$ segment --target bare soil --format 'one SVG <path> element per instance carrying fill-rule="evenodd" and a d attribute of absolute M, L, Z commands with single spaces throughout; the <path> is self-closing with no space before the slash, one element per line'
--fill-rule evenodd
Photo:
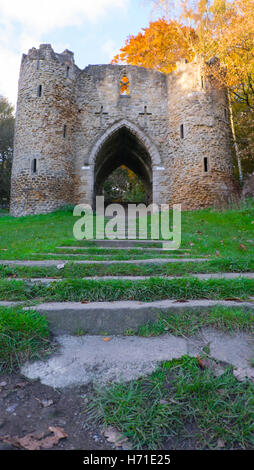
<path fill-rule="evenodd" d="M 86 394 L 91 390 L 89 386 L 85 386 L 68 389 L 56 390 L 51 387 L 41 384 L 39 380 L 33 381 L 26 378 L 20 374 L 13 373 L 9 375 L 1 373 L 0 378 L 0 450 L 13 450 L 17 447 L 4 443 L 1 439 L 4 436 L 15 436 L 22 437 L 32 433 L 36 436 L 48 432 L 49 427 L 56 426 L 63 428 L 68 437 L 59 441 L 60 442 L 51 449 L 62 450 L 109 450 L 113 448 L 107 441 L 99 429 L 94 428 L 87 430 L 86 425 L 85 406 L 84 402 Z"/>

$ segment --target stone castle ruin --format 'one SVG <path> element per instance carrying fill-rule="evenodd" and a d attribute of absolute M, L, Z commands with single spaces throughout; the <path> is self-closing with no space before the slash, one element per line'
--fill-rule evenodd
<path fill-rule="evenodd" d="M 168 75 L 146 68 L 127 65 L 90 65 L 81 71 L 75 64 L 73 53 L 67 50 L 61 54 L 55 53 L 50 44 L 42 44 L 39 49 L 33 48 L 22 59 L 19 82 L 11 192 L 11 214 L 15 216 L 30 214 L 46 213 L 65 205 L 83 203 L 94 204 L 96 195 L 102 194 L 104 181 L 119 165 L 125 165 L 137 174 L 144 184 L 150 202 L 174 204 L 181 203 L 183 208 L 188 210 L 218 205 L 230 201 L 235 190 L 227 101 L 225 90 L 215 88 L 204 74 L 201 62 L 197 59 L 190 63 L 178 62 L 176 71 Z"/>

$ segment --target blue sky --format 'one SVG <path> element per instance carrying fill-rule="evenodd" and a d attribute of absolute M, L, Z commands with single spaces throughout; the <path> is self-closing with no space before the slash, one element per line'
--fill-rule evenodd
<path fill-rule="evenodd" d="M 82 69 L 89 64 L 109 63 L 111 59 L 123 44 L 129 34 L 135 34 L 148 24 L 151 19 L 155 17 L 151 15 L 152 2 L 148 0 L 40 0 L 0 0 L 0 61 L 1 65 L 0 82 L 0 94 L 5 95 L 14 105 L 16 101 L 18 75 L 22 52 L 27 53 L 28 49 L 34 46 L 38 47 L 40 43 L 51 43 L 56 52 L 61 52 L 67 48 L 74 52 L 76 64 Z"/>

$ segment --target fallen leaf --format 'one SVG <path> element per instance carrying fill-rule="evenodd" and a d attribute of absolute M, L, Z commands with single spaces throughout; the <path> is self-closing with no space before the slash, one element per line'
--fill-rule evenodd
<path fill-rule="evenodd" d="M 84 299 L 82 299 L 81 302 L 82 304 L 86 304 L 90 302 L 89 301 Z"/>
<path fill-rule="evenodd" d="M 17 383 L 15 387 L 18 388 L 23 388 L 27 385 L 29 384 L 26 382 L 20 382 L 18 383 Z"/>
<path fill-rule="evenodd" d="M 53 405 L 54 401 L 53 403 L 53 400 L 40 400 L 39 398 L 35 398 L 41 405 L 41 406 L 45 408 L 50 406 Z"/>
<path fill-rule="evenodd" d="M 228 301 L 232 301 L 243 302 L 243 299 L 235 297 L 227 297 L 229 298 L 224 298 L 224 300 Z"/>
<path fill-rule="evenodd" d="M 48 433 L 40 433 L 36 435 L 36 433 L 27 434 L 27 435 L 23 437 L 13 436 L 5 435 L 7 436 L 0 436 L 0 440 L 6 443 L 18 448 L 22 448 L 28 450 L 32 450 L 49 449 L 58 444 L 59 440 L 68 437 L 68 436 L 62 428 L 58 427 L 49 427 L 49 432 L 50 430 L 51 435 L 47 436 Z"/>
<path fill-rule="evenodd" d="M 68 437 L 69 436 L 65 433 L 64 429 L 56 426 L 56 427 L 51 426 L 50 428 L 49 426 L 49 431 L 53 433 L 53 435 L 49 436 L 42 440 L 42 446 L 40 446 L 44 449 L 49 449 L 55 445 L 57 445 L 59 441 L 60 440 Z"/>
<path fill-rule="evenodd" d="M 217 447 L 220 448 L 224 448 L 225 446 L 225 441 L 224 441 L 220 439 L 217 441 Z"/>
<path fill-rule="evenodd" d="M 111 341 L 112 338 L 108 337 L 104 337 L 104 341 L 106 342 Z"/>
<path fill-rule="evenodd" d="M 240 248 L 244 250 L 246 250 L 246 246 L 244 244 L 240 244 Z"/>
<path fill-rule="evenodd" d="M 115 428 L 111 426 L 109 426 L 104 430 L 104 434 L 108 441 L 109 442 L 115 445 L 115 447 L 121 447 L 124 445 L 129 447 L 130 445 L 128 438 L 122 434 Z"/>
<path fill-rule="evenodd" d="M 188 300 L 184 299 L 178 299 L 172 302 L 175 303 L 183 303 L 181 302 L 185 303 L 190 302 Z"/>
<path fill-rule="evenodd" d="M 57 267 L 58 270 L 63 269 L 65 267 L 65 263 L 61 264 L 58 264 Z"/>
<path fill-rule="evenodd" d="M 216 377 L 219 377 L 225 373 L 225 369 L 219 366 L 215 366 L 217 367 L 214 367 L 213 372 Z"/>
<path fill-rule="evenodd" d="M 248 378 L 252 380 L 253 382 L 254 378 L 254 369 L 252 368 L 240 368 L 240 367 L 233 371 L 233 373 L 234 375 L 237 380 L 242 382 L 246 380 Z"/>
<path fill-rule="evenodd" d="M 205 364 L 203 360 L 201 359 L 199 355 L 197 355 L 197 357 L 198 363 L 201 368 L 201 369 L 205 369 Z"/>

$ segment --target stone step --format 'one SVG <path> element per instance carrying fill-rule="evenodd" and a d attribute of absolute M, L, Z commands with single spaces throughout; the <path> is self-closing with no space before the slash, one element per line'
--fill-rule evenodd
<path fill-rule="evenodd" d="M 58 256 L 75 257 L 73 258 L 82 257 L 86 257 L 87 259 L 91 259 L 91 257 L 107 257 L 124 256 L 128 256 L 128 252 L 121 251 L 123 252 L 121 253 L 113 254 L 107 253 L 103 254 L 99 253 L 65 253 L 61 252 L 57 253 L 51 252 L 42 253 L 44 252 L 37 253 L 33 253 L 30 255 L 36 256 L 40 255 L 47 256 Z M 187 256 L 191 256 L 188 253 L 184 254 L 173 253 L 172 256 L 176 256 L 179 258 L 183 258 Z M 161 249 L 161 252 L 157 254 L 160 255 L 169 256 L 169 254 L 166 250 L 164 253 Z M 132 256 L 142 256 L 142 252 L 138 255 L 136 254 Z M 150 252 L 150 256 L 152 256 L 151 254 Z"/>
<path fill-rule="evenodd" d="M 147 245 L 147 247 L 152 246 L 162 247 L 162 243 L 167 240 L 161 240 L 139 239 L 131 239 L 125 238 L 123 239 L 118 239 L 112 240 L 106 239 L 86 240 L 87 245 L 86 246 L 87 248 L 92 247 L 98 246 L 103 247 L 112 247 L 117 248 L 115 247 L 123 248 L 127 246 L 134 248 L 139 247 L 137 246 L 144 247 Z"/>
<path fill-rule="evenodd" d="M 60 347 L 57 352 L 46 360 L 27 363 L 21 368 L 21 373 L 31 379 L 39 378 L 42 383 L 55 388 L 60 388 L 83 385 L 92 382 L 101 383 L 129 381 L 152 373 L 160 362 L 180 358 L 184 355 L 195 357 L 203 353 L 203 348 L 209 346 L 210 357 L 214 358 L 213 369 L 215 376 L 222 375 L 226 369 L 226 365 L 218 364 L 217 361 L 232 365 L 245 376 L 254 379 L 254 369 L 249 366 L 253 356 L 253 339 L 245 332 L 225 333 L 209 328 L 203 329 L 195 337 L 187 338 L 177 337 L 169 334 L 156 337 L 147 338 L 135 336 L 111 336 L 107 342 L 102 336 L 58 336 L 56 339 Z"/>
<path fill-rule="evenodd" d="M 58 302 L 44 303 L 31 307 L 25 308 L 31 308 L 46 315 L 50 326 L 51 331 L 55 334 L 75 334 L 79 329 L 89 334 L 121 334 L 130 329 L 136 329 L 150 321 L 155 321 L 161 312 L 165 312 L 169 311 L 179 315 L 183 310 L 194 311 L 207 310 L 217 305 L 221 305 L 230 307 L 235 306 L 254 309 L 254 299 L 250 297 L 249 301 L 203 300 L 191 300 L 187 301 L 169 300 L 163 300 L 150 302 L 128 301 L 102 302 L 92 302 L 88 303 L 74 302 Z"/>
<path fill-rule="evenodd" d="M 254 279 L 254 273 L 192 273 L 188 273 L 184 276 L 168 276 L 164 275 L 144 276 L 88 276 L 75 279 L 88 280 L 104 281 L 111 280 L 118 280 L 123 281 L 128 280 L 132 281 L 147 280 L 151 279 L 152 277 L 156 278 L 172 280 L 176 279 L 193 278 L 197 278 L 201 280 L 216 279 L 235 279 L 239 278 Z M 56 281 L 59 282 L 64 280 L 73 279 L 71 278 L 19 278 L 7 277 L 6 280 L 14 280 L 32 283 L 40 283 L 49 284 Z"/>
<path fill-rule="evenodd" d="M 170 250 L 164 249 L 161 247 L 156 247 L 142 246 L 142 247 L 130 245 L 118 246 L 105 246 L 98 245 L 94 246 L 60 246 L 55 248 L 58 250 L 73 250 L 71 251 L 79 250 L 83 250 L 85 251 L 90 249 L 103 250 L 108 250 L 109 252 L 112 250 L 130 250 L 147 251 L 164 252 L 169 252 L 169 251 L 175 254 L 183 252 L 188 252 L 192 250 L 188 249 L 182 249 Z"/>
<path fill-rule="evenodd" d="M 56 259 L 42 260 L 0 260 L 0 265 L 28 266 L 56 266 L 62 264 L 67 264 L 71 262 L 73 264 L 109 264 L 151 264 L 155 263 L 156 264 L 180 262 L 180 263 L 193 262 L 200 262 L 211 261 L 213 258 L 149 258 L 151 259 L 127 260 L 67 260 Z"/>

